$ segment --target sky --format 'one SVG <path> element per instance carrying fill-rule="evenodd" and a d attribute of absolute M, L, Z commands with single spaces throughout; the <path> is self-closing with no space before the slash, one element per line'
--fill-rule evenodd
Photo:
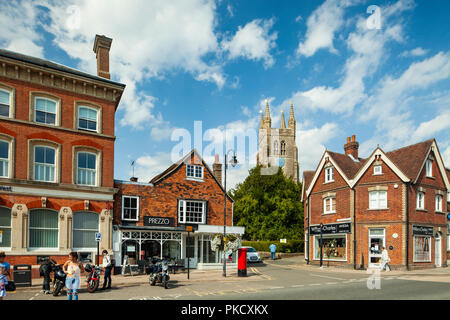
<path fill-rule="evenodd" d="M 421 1 L 417 0 L 382 1 L 362 0 L 323 1 L 313 0 L 253 1 L 209 0 L 95 0 L 76 0 L 12 1 L 0 0 L 2 4 L 0 15 L 0 47 L 6 49 L 54 61 L 96 75 L 96 58 L 92 50 L 95 34 L 103 34 L 113 39 L 110 55 L 112 80 L 123 83 L 127 86 L 116 114 L 115 179 L 128 180 L 132 175 L 131 161 L 135 161 L 134 171 L 140 181 L 147 182 L 195 146 L 210 166 L 214 160 L 214 154 L 218 152 L 222 163 L 225 150 L 236 149 L 239 165 L 229 168 L 227 176 L 228 188 L 242 182 L 255 164 L 260 111 L 264 108 L 266 98 L 270 103 L 273 127 L 279 127 L 281 109 L 288 115 L 291 100 L 297 122 L 297 141 L 300 171 L 315 169 L 325 149 L 341 153 L 347 137 L 355 134 L 360 146 L 359 157 L 368 157 L 377 145 L 386 151 L 432 138 L 436 139 L 446 166 L 450 167 L 450 38 L 450 3 L 446 0 Z"/>

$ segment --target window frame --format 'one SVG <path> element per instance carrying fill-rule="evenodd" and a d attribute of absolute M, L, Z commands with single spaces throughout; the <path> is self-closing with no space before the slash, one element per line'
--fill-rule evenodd
<path fill-rule="evenodd" d="M 336 213 L 336 197 L 334 196 L 328 196 L 330 197 L 325 197 L 323 200 L 323 214 L 331 214 Z M 327 205 L 329 201 L 331 201 L 330 206 L 330 211 L 327 210 Z M 334 211 L 333 208 L 333 199 L 334 201 Z"/>
<path fill-rule="evenodd" d="M 29 210 L 29 212 L 27 236 L 28 239 L 27 244 L 27 249 L 30 251 L 59 251 L 60 239 L 60 225 L 59 212 L 55 210 L 46 208 L 34 208 Z M 31 229 L 30 225 L 31 221 L 31 214 L 32 214 L 34 210 L 47 210 L 56 213 L 57 217 L 58 224 L 57 231 L 58 229 L 57 238 L 57 246 L 55 247 L 31 247 L 30 242 L 31 244 Z M 52 228 L 46 228 L 44 229 L 54 230 L 56 230 Z M 42 231 L 42 228 L 32 228 L 35 229 L 41 229 Z"/>
<path fill-rule="evenodd" d="M 34 99 L 33 119 L 33 120 L 36 124 L 37 123 L 45 125 L 55 126 L 59 126 L 59 119 L 58 110 L 59 112 L 58 104 L 58 100 L 53 99 L 48 97 L 38 95 L 33 97 Z M 54 124 L 45 122 L 40 122 L 36 120 L 36 115 L 37 109 L 36 107 L 38 98 L 39 99 L 44 100 L 51 101 L 55 103 L 55 114 L 54 112 L 55 118 L 55 122 Z M 51 112 L 47 112 L 45 113 L 49 113 Z"/>
<path fill-rule="evenodd" d="M 373 175 L 381 175 L 383 174 L 382 169 L 382 165 L 374 165 L 373 170 L 374 168 Z M 376 168 L 377 170 L 379 167 L 379 172 L 377 172 Z"/>
<path fill-rule="evenodd" d="M 325 183 L 335 182 L 334 181 L 334 167 L 330 166 L 330 167 L 325 168 Z"/>
<path fill-rule="evenodd" d="M 207 212 L 207 201 L 201 200 L 179 199 L 177 209 L 178 223 L 183 224 L 206 224 Z M 201 222 L 198 222 L 186 221 L 186 212 L 187 202 L 202 203 L 202 218 Z M 180 209 L 182 205 L 183 207 L 183 219 L 181 219 L 182 215 Z"/>
<path fill-rule="evenodd" d="M 10 223 L 9 226 L 4 225 L 0 225 L 0 229 L 5 230 L 3 229 L 7 229 L 11 230 L 9 242 L 10 242 L 10 246 L 2 246 L 2 244 L 0 244 L 0 249 L 4 251 L 8 251 L 11 249 L 12 245 L 12 208 L 9 208 L 5 206 L 0 206 L 0 208 L 5 208 L 9 210 L 10 219 Z M 2 238 L 2 242 L 3 244 L 3 240 Z M 4 235 L 3 236 L 4 238 Z"/>
<path fill-rule="evenodd" d="M 369 191 L 369 210 L 383 210 L 388 209 L 388 197 L 387 195 L 388 191 L 384 190 L 372 190 L 374 191 Z M 373 194 L 377 194 L 376 199 L 377 206 L 373 207 L 372 204 L 373 203 L 371 198 Z M 381 206 L 381 193 L 384 193 L 385 195 L 385 206 Z"/>
<path fill-rule="evenodd" d="M 436 194 L 435 197 L 435 212 L 439 212 L 442 213 L 443 211 L 443 195 L 439 194 Z M 440 200 L 437 199 L 441 198 L 440 199 Z"/>
<path fill-rule="evenodd" d="M 96 107 L 86 104 L 81 103 L 77 103 L 76 112 L 77 112 L 76 121 L 76 128 L 79 130 L 91 132 L 100 133 L 100 108 Z M 92 110 L 96 112 L 96 129 L 94 130 L 86 128 L 81 128 L 80 125 L 80 108 L 84 108 Z M 88 121 L 93 121 L 91 120 L 90 120 Z"/>
<path fill-rule="evenodd" d="M 431 262 L 432 260 L 432 250 L 434 251 L 432 248 L 432 236 L 426 236 L 414 235 L 413 238 L 413 262 Z M 416 238 L 428 238 L 429 254 L 428 252 L 429 258 L 428 260 L 421 260 L 417 259 L 416 252 Z"/>
<path fill-rule="evenodd" d="M 87 231 L 94 232 L 92 231 L 99 232 L 100 230 L 100 215 L 93 211 L 89 211 L 83 210 L 81 211 L 77 211 L 72 213 L 72 250 L 75 251 L 88 251 L 96 248 L 98 246 L 94 245 L 93 247 L 76 247 L 73 245 L 74 241 L 74 235 L 75 231 Z M 75 226 L 74 219 L 75 221 L 75 215 L 82 214 L 84 213 L 93 213 L 97 215 L 97 230 L 91 229 L 77 229 L 73 226 Z"/>
<path fill-rule="evenodd" d="M 0 86 L 0 92 L 4 92 L 8 94 L 9 96 L 8 112 L 8 116 L 6 116 L 0 115 L 0 117 L 11 118 L 12 110 L 12 90 L 8 90 Z"/>
<path fill-rule="evenodd" d="M 32 148 L 33 154 L 33 165 L 32 163 L 33 170 L 32 174 L 33 180 L 32 178 L 33 181 L 51 183 L 57 183 L 58 181 L 58 172 L 57 174 L 58 168 L 58 149 L 57 147 L 49 146 L 50 145 L 35 143 Z M 54 175 L 54 179 L 53 181 L 41 180 L 36 179 L 36 148 L 39 147 L 47 148 L 55 150 L 54 151 L 54 162 L 53 166 L 54 170 L 53 177 Z M 41 163 L 42 165 L 47 166 L 52 166 L 51 164 Z"/>
<path fill-rule="evenodd" d="M 1 134 L 0 136 L 0 142 L 3 142 L 8 144 L 8 158 L 5 160 L 4 158 L 0 158 L 0 161 L 7 161 L 8 165 L 7 172 L 7 176 L 0 175 L 0 178 L 8 179 L 11 178 L 12 174 L 13 170 L 12 172 L 13 161 L 12 157 L 13 151 L 12 153 L 13 143 L 11 139 L 4 138 Z"/>
<path fill-rule="evenodd" d="M 323 240 L 330 239 L 342 238 L 345 239 L 345 258 L 341 259 L 333 259 L 325 258 L 325 252 L 323 252 L 323 261 L 339 261 L 343 262 L 348 260 L 348 245 L 347 234 L 343 234 L 335 233 L 337 234 L 323 235 L 322 236 Z M 313 260 L 318 261 L 320 260 L 320 235 L 314 235 L 313 244 Z M 318 257 L 316 257 L 316 249 L 318 249 Z"/>
<path fill-rule="evenodd" d="M 283 139 L 280 144 L 280 155 L 286 155 L 287 151 L 286 147 L 286 143 Z"/>
<path fill-rule="evenodd" d="M 81 150 L 77 150 L 75 154 L 76 159 L 75 160 L 76 164 L 75 165 L 75 171 L 76 169 L 75 175 L 76 179 L 75 182 L 77 185 L 84 186 L 98 186 L 98 179 L 99 157 L 98 153 L 96 153 L 91 151 Z M 95 171 L 95 175 L 94 184 L 83 184 L 78 181 L 78 173 L 79 167 L 78 158 L 80 153 L 84 153 L 94 155 L 95 157 L 95 164 L 96 166 Z M 93 169 L 88 169 L 84 168 L 84 170 L 91 170 Z"/>
<path fill-rule="evenodd" d="M 202 165 L 186 164 L 186 179 L 191 179 L 199 181 L 203 181 L 204 177 L 204 168 Z M 196 177 L 196 168 L 199 167 L 201 168 L 201 177 Z M 188 173 L 189 169 L 188 170 L 189 166 L 193 167 L 193 171 L 194 175 L 192 176 L 191 177 Z"/>
<path fill-rule="evenodd" d="M 8 117 L 4 116 L 2 116 L 0 117 L 7 118 L 15 118 L 15 101 L 16 91 L 15 87 L 10 86 L 3 83 L 0 83 L 0 90 L 3 91 L 8 92 L 9 94 L 9 112 Z"/>
<path fill-rule="evenodd" d="M 425 210 L 425 192 L 421 191 L 418 191 L 416 194 L 416 210 Z M 420 200 L 423 200 L 422 201 L 421 206 L 419 206 L 420 202 Z M 422 199 L 419 198 L 422 194 Z"/>
<path fill-rule="evenodd" d="M 122 222 L 123 221 L 127 221 L 138 222 L 140 213 L 139 211 L 140 209 L 140 204 L 139 202 L 140 198 L 139 196 L 123 195 L 122 196 L 121 217 Z M 136 219 L 126 218 L 124 216 L 125 207 L 124 206 L 125 198 L 136 199 L 137 206 L 136 209 Z M 128 208 L 127 206 L 127 209 L 135 209 L 133 208 Z"/>
<path fill-rule="evenodd" d="M 426 160 L 426 166 L 425 164 L 426 170 L 426 177 L 433 177 L 433 169 L 432 171 L 433 164 L 433 160 L 429 159 Z"/>

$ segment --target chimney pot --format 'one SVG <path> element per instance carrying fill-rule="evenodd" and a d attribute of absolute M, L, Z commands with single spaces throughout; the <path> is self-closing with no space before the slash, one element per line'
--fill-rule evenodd
<path fill-rule="evenodd" d="M 354 135 L 352 135 L 352 142 L 356 142 L 355 141 L 356 136 Z"/>
<path fill-rule="evenodd" d="M 103 35 L 96 35 L 95 38 L 93 50 L 96 54 L 97 62 L 97 75 L 106 79 L 110 79 L 109 60 L 109 55 L 112 39 L 107 37 Z"/>
<path fill-rule="evenodd" d="M 351 138 L 349 137 L 347 137 L 347 143 L 350 143 L 351 142 Z"/>

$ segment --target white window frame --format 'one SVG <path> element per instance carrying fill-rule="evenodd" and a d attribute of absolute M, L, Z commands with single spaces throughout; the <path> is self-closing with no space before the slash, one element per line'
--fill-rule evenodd
<path fill-rule="evenodd" d="M 6 117 L 11 118 L 12 116 L 12 112 L 13 96 L 13 92 L 11 90 L 7 90 L 3 88 L 0 88 L 0 91 L 7 92 L 5 93 L 9 94 L 8 116 L 0 116 L 2 117 Z"/>
<path fill-rule="evenodd" d="M 323 209 L 324 214 L 329 214 L 336 213 L 336 197 L 332 196 L 333 197 L 327 197 L 323 199 L 323 204 L 324 208 Z M 329 201 L 330 203 L 330 210 L 327 210 L 327 205 Z M 332 204 L 334 199 L 335 206 L 334 211 L 332 205 Z"/>
<path fill-rule="evenodd" d="M 431 258 L 432 254 L 431 253 L 433 249 L 432 248 L 432 237 L 430 236 L 424 236 L 414 235 L 413 238 L 413 262 L 431 262 Z M 428 260 L 418 260 L 416 257 L 416 242 L 415 238 L 417 237 L 428 238 L 429 244 L 429 256 Z"/>
<path fill-rule="evenodd" d="M 96 108 L 84 105 L 78 105 L 78 109 L 77 110 L 78 114 L 77 119 L 77 127 L 79 130 L 83 130 L 93 132 L 99 132 L 99 115 L 100 113 L 98 109 Z M 96 130 L 94 130 L 86 128 L 81 128 L 79 124 L 80 116 L 80 109 L 83 108 L 84 108 L 92 110 L 96 112 Z M 84 119 L 87 120 L 89 119 Z M 91 119 L 90 121 L 92 121 Z"/>
<path fill-rule="evenodd" d="M 187 164 L 186 167 L 186 178 L 189 179 L 199 180 L 203 180 L 204 176 L 204 170 L 203 166 L 199 165 Z M 196 177 L 196 170 L 199 166 L 201 169 L 201 177 Z M 188 169 L 189 167 L 193 167 L 193 171 L 194 175 L 192 176 L 191 177 L 188 173 L 189 170 Z"/>
<path fill-rule="evenodd" d="M 425 193 L 420 191 L 416 193 L 416 209 L 419 210 L 425 210 Z"/>
<path fill-rule="evenodd" d="M 58 101 L 47 97 L 37 96 L 35 96 L 34 99 L 34 122 L 37 123 L 41 124 L 54 126 L 58 126 L 58 116 L 59 118 L 58 111 L 59 107 L 58 105 Z M 36 120 L 37 104 L 37 100 L 40 100 L 38 99 L 51 101 L 55 103 L 55 122 L 54 124 L 43 122 L 39 122 Z M 51 112 L 46 112 L 49 113 Z"/>
<path fill-rule="evenodd" d="M 426 176 L 429 177 L 433 177 L 432 166 L 433 161 L 431 159 L 427 159 L 426 162 Z"/>
<path fill-rule="evenodd" d="M 325 168 L 325 183 L 334 182 L 334 172 L 333 167 L 329 167 Z"/>
<path fill-rule="evenodd" d="M 438 212 L 443 212 L 443 196 L 440 194 L 436 194 L 435 197 L 435 211 Z"/>
<path fill-rule="evenodd" d="M 382 165 L 374 165 L 374 170 L 373 175 L 381 175 L 383 174 L 382 169 Z M 377 170 L 378 169 L 380 170 Z"/>
<path fill-rule="evenodd" d="M 4 142 L 8 144 L 8 157 L 7 159 L 3 158 L 0 158 L 0 161 L 6 162 L 8 167 L 7 168 L 7 175 L 5 176 L 1 175 L 1 171 L 0 174 L 0 178 L 10 178 L 10 174 L 11 170 L 10 166 L 12 165 L 11 162 L 11 150 L 12 146 L 11 141 L 5 140 L 0 138 L 0 142 Z"/>
<path fill-rule="evenodd" d="M 448 192 L 447 193 L 447 202 L 450 202 L 450 191 Z"/>
<path fill-rule="evenodd" d="M 37 144 L 33 146 L 33 179 L 34 181 L 47 182 L 51 182 L 55 183 L 57 180 L 57 173 L 58 163 L 57 158 L 58 160 L 58 149 L 47 145 L 43 145 Z M 54 151 L 54 163 L 52 166 L 51 164 L 39 163 L 45 167 L 53 167 L 54 171 L 53 177 L 54 177 L 53 181 L 47 180 L 37 180 L 36 177 L 36 148 L 39 147 L 47 148 L 55 150 Z"/>
<path fill-rule="evenodd" d="M 98 186 L 98 170 L 99 166 L 98 159 L 98 154 L 93 152 L 85 151 L 81 150 L 76 152 L 76 183 L 77 185 L 90 186 Z M 96 170 L 84 168 L 81 170 L 94 171 L 95 171 L 95 175 L 94 184 L 83 184 L 78 181 L 78 172 L 79 168 L 78 161 L 78 156 L 80 153 L 84 153 L 93 155 L 95 156 Z"/>
<path fill-rule="evenodd" d="M 178 223 L 197 224 L 205 224 L 206 222 L 206 201 L 196 200 L 179 200 L 178 203 Z M 203 207 L 202 217 L 202 221 L 200 222 L 196 222 L 186 221 L 186 212 L 187 202 L 202 203 Z M 182 216 L 180 208 L 183 207 L 183 214 Z"/>
<path fill-rule="evenodd" d="M 374 191 L 370 191 L 369 194 L 369 209 L 388 209 L 388 206 L 387 191 L 381 190 L 378 190 Z M 375 194 L 376 196 L 376 206 L 373 206 L 372 198 Z M 383 206 L 381 194 L 385 194 L 385 206 Z"/>
<path fill-rule="evenodd" d="M 124 221 L 139 221 L 140 210 L 139 197 L 140 196 L 134 196 L 122 195 L 122 213 L 121 220 Z M 125 218 L 124 215 L 124 202 L 125 198 L 136 199 L 137 204 L 136 213 L 136 219 Z"/>

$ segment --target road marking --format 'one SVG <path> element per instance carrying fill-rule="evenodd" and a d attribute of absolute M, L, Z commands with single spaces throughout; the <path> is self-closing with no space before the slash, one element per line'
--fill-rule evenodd
<path fill-rule="evenodd" d="M 157 296 L 153 297 L 154 300 L 162 300 L 161 297 Z"/>
<path fill-rule="evenodd" d="M 309 286 L 320 286 L 322 284 L 309 284 Z"/>
<path fill-rule="evenodd" d="M 272 290 L 273 289 L 283 289 L 284 287 L 277 286 L 275 287 L 267 287 L 266 289 Z"/>
<path fill-rule="evenodd" d="M 330 285 L 338 284 L 335 282 L 328 282 L 325 284 Z"/>
<path fill-rule="evenodd" d="M 305 285 L 292 285 L 294 286 L 290 286 L 293 287 L 303 287 Z"/>
<path fill-rule="evenodd" d="M 327 278 L 338 280 L 344 280 L 346 279 L 334 277 L 321 275 L 309 274 L 312 276 Z"/>

